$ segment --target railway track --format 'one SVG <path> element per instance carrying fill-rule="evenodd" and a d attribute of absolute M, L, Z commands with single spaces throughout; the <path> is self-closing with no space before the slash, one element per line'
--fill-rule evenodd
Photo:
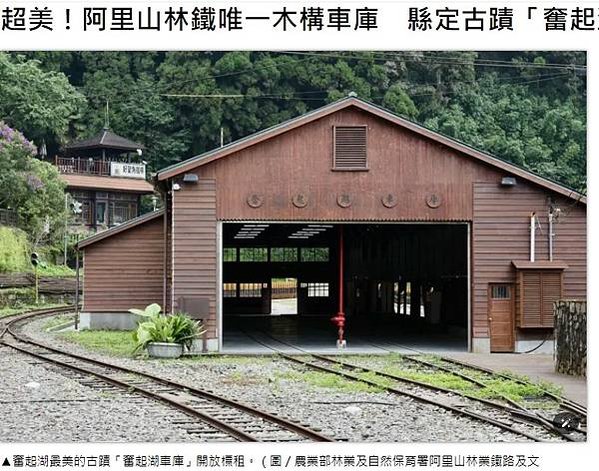
<path fill-rule="evenodd" d="M 270 348 L 289 361 L 316 370 L 341 376 L 349 380 L 361 382 L 388 392 L 448 410 L 455 414 L 500 428 L 505 431 L 535 441 L 584 441 L 586 437 L 586 429 L 578 427 L 565 429 L 537 411 L 530 410 L 505 395 L 497 393 L 503 402 L 489 400 L 457 390 L 440 387 L 357 364 L 322 355 L 313 354 L 277 339 L 279 343 L 284 344 L 297 350 L 303 357 L 288 354 L 252 337 L 257 342 Z M 468 373 L 467 369 L 495 378 L 500 377 L 511 380 L 516 380 L 508 375 L 500 374 L 471 365 L 442 357 L 434 357 L 438 362 L 431 362 L 403 354 L 402 359 L 433 370 L 443 371 L 473 384 L 480 388 L 491 388 L 483 379 Z M 586 424 L 586 409 L 571 401 L 564 401 L 556 395 L 545 390 L 544 395 L 555 402 L 557 407 L 567 404 L 563 409 L 571 413 L 575 413 L 581 423 Z M 516 379 L 520 384 L 531 384 L 521 379 Z M 432 391 L 437 398 L 430 397 Z M 444 399 L 438 400 L 439 394 Z"/>
<path fill-rule="evenodd" d="M 496 371 L 449 357 L 438 355 L 434 355 L 434 365 L 429 361 L 430 366 L 442 370 L 460 377 L 468 381 L 472 382 L 473 376 L 472 372 L 485 375 L 489 378 L 502 378 L 523 385 L 532 385 L 529 381 L 523 379 L 509 374 Z M 579 416 L 586 422 L 587 410 L 585 406 L 567 398 L 561 397 L 535 383 L 535 385 L 538 389 L 542 389 L 544 398 L 553 401 L 563 409 Z M 397 352 L 387 347 L 398 347 L 413 352 L 414 355 L 420 355 L 427 356 L 427 353 L 407 346 L 396 344 L 391 344 L 387 345 L 378 345 L 378 347 L 393 354 Z M 409 360 L 415 360 L 416 363 L 427 364 L 427 360 L 417 359 L 410 355 L 403 355 L 402 358 Z M 479 384 L 484 382 L 479 380 Z"/>
<path fill-rule="evenodd" d="M 93 379 L 89 385 L 97 387 L 111 387 L 149 398 L 185 413 L 194 420 L 185 423 L 188 430 L 203 440 L 218 441 L 234 440 L 245 441 L 331 441 L 330 439 L 311 429 L 217 395 L 145 373 L 63 351 L 25 337 L 16 330 L 17 325 L 30 318 L 67 312 L 73 308 L 66 307 L 33 312 L 0 320 L 0 343 L 26 354 L 51 363 L 76 375 L 78 380 Z M 564 430 L 537 412 L 528 409 L 506 397 L 500 402 L 489 400 L 451 389 L 435 386 L 378 370 L 362 365 L 311 353 L 293 346 L 302 356 L 289 355 L 254 338 L 258 342 L 267 346 L 287 360 L 304 367 L 341 376 L 349 380 L 361 382 L 397 395 L 450 411 L 452 413 L 533 441 L 583 441 L 586 437 L 586 430 L 579 427 L 573 430 Z M 529 384 L 521 378 L 516 378 L 445 357 L 435 357 L 429 360 L 403 355 L 403 359 L 427 370 L 445 371 L 482 388 L 489 387 L 484 380 L 498 376 L 524 384 Z M 564 400 L 549 391 L 544 395 L 586 423 L 586 408 L 572 401 Z"/>
<path fill-rule="evenodd" d="M 456 367 L 479 372 L 485 374 L 513 381 L 519 384 L 525 385 L 529 384 L 527 381 L 509 374 L 498 372 L 485 368 L 450 358 L 446 357 L 438 357 L 440 362 L 447 364 L 449 370 Z M 564 409 L 573 413 L 581 415 L 586 421 L 587 410 L 585 406 L 569 399 L 561 397 L 550 391 L 543 389 L 543 393 L 544 397 L 557 403 Z"/>
<path fill-rule="evenodd" d="M 64 351 L 26 337 L 17 331 L 19 324 L 33 318 L 68 312 L 72 307 L 36 311 L 8 318 L 0 319 L 0 344 L 59 368 L 86 385 L 103 390 L 115 390 L 148 398 L 186 414 L 191 420 L 183 424 L 187 430 L 201 441 L 299 442 L 312 441 L 335 441 L 305 426 L 254 408 L 248 405 L 196 388 L 146 373 Z"/>

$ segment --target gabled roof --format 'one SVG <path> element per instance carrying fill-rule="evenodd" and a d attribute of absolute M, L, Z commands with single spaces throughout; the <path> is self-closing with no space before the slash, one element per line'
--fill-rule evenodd
<path fill-rule="evenodd" d="M 586 197 L 579 193 L 558 183 L 535 174 L 513 164 L 476 149 L 456 140 L 433 131 L 397 115 L 383 108 L 361 99 L 349 96 L 298 117 L 258 132 L 224 146 L 167 167 L 157 173 L 158 181 L 165 180 L 213 161 L 227 156 L 263 141 L 279 135 L 346 108 L 354 107 L 409 130 L 424 137 L 444 145 L 477 160 L 567 197 L 574 199 L 586 204 Z"/>
<path fill-rule="evenodd" d="M 139 179 L 118 177 L 108 177 L 91 175 L 71 174 L 61 174 L 60 178 L 67 183 L 67 188 L 92 189 L 98 190 L 117 191 L 137 193 L 148 194 L 154 192 L 154 186 L 143 179 Z"/>
<path fill-rule="evenodd" d="M 110 149 L 126 151 L 135 151 L 138 149 L 145 149 L 142 145 L 134 142 L 118 135 L 107 129 L 103 129 L 101 132 L 91 138 L 74 142 L 65 147 L 70 151 L 84 150 L 91 149 Z"/>
<path fill-rule="evenodd" d="M 76 245 L 77 249 L 81 249 L 88 246 L 119 233 L 133 228 L 151 221 L 163 215 L 164 213 L 164 209 L 160 209 L 143 215 L 130 220 L 124 223 L 98 233 L 80 241 Z"/>

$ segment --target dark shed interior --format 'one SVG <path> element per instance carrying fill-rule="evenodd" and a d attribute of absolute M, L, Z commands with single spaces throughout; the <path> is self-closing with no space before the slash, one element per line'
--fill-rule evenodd
<path fill-rule="evenodd" d="M 223 228 L 223 260 L 222 279 L 224 347 L 237 346 L 243 336 L 261 343 L 289 344 L 302 348 L 320 342 L 335 344 L 337 329 L 330 320 L 339 310 L 341 245 L 343 247 L 343 308 L 346 318 L 345 334 L 349 345 L 353 341 L 380 346 L 430 344 L 439 341 L 458 349 L 467 349 L 467 224 L 418 223 L 402 224 L 275 223 L 257 222 L 253 223 L 224 223 Z"/>

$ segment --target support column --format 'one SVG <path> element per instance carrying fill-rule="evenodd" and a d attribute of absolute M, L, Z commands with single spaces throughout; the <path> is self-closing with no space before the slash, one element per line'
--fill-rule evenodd
<path fill-rule="evenodd" d="M 346 341 L 344 337 L 345 314 L 344 309 L 344 243 L 343 226 L 339 226 L 339 284 L 338 288 L 339 304 L 339 309 L 337 315 L 330 320 L 334 322 L 338 329 L 337 348 L 346 348 Z"/>
<path fill-rule="evenodd" d="M 414 281 L 411 283 L 410 304 L 410 319 L 416 319 L 420 317 L 421 307 L 421 285 L 419 281 Z"/>

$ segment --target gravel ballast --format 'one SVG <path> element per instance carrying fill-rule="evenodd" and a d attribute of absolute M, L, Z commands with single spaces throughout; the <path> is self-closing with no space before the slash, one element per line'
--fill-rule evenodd
<path fill-rule="evenodd" d="M 264 356 L 246 357 L 209 356 L 194 359 L 156 360 L 116 357 L 91 351 L 61 338 L 59 334 L 42 331 L 47 319 L 30 322 L 21 330 L 28 336 L 66 350 L 157 375 L 191 386 L 207 390 L 320 430 L 323 434 L 338 440 L 392 442 L 503 442 L 526 441 L 526 438 L 454 414 L 443 409 L 384 392 L 361 391 L 319 386 L 303 380 L 304 368 L 277 357 Z M 85 401 L 73 402 L 51 402 L 52 406 L 43 412 L 42 420 L 55 422 L 76 416 L 74 423 L 61 430 L 62 437 L 56 437 L 55 428 L 45 440 L 144 441 L 195 441 L 183 428 L 174 426 L 167 430 L 155 429 L 146 426 L 162 414 L 173 414 L 161 405 L 149 400 L 137 398 L 133 407 L 131 397 L 125 398 L 117 392 L 109 398 L 72 380 L 68 380 L 40 365 L 28 365 L 16 380 L 14 387 L 38 378 L 46 382 L 34 393 L 38 399 L 64 399 L 72 396 Z M 26 417 L 3 424 L 2 439 L 16 442 L 14 437 L 23 433 L 35 433 L 31 440 L 43 440 L 44 431 L 40 428 L 39 403 L 28 403 L 26 407 L 9 403 L 2 403 L 3 412 L 10 412 L 19 408 Z M 12 353 L 16 361 L 27 364 L 22 355 Z M 21 391 L 23 397 L 32 397 L 30 391 Z"/>
<path fill-rule="evenodd" d="M 173 442 L 196 441 L 183 427 L 173 424 L 172 420 L 181 420 L 187 417 L 151 400 L 114 390 L 100 390 L 86 386 L 65 374 L 63 370 L 46 364 L 7 347 L 0 346 L 1 361 L 0 366 L 1 387 L 0 392 L 0 442 L 96 442 L 113 441 L 120 442 L 143 441 Z"/>

